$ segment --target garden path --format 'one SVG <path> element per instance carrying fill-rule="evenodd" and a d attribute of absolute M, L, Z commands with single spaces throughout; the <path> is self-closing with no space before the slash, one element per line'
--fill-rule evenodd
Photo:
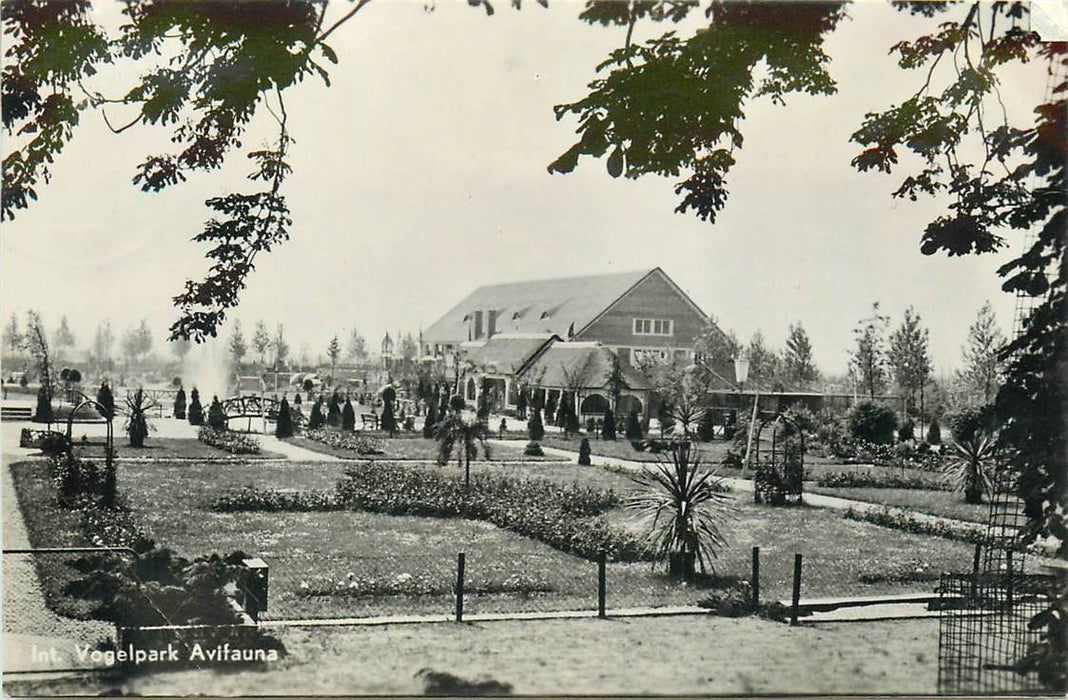
<path fill-rule="evenodd" d="M 4 673 L 77 668 L 79 664 L 75 650 L 75 644 L 93 644 L 100 638 L 114 638 L 114 627 L 107 623 L 92 621 L 77 621 L 57 616 L 47 608 L 33 559 L 27 555 L 3 554 L 3 603 L 0 609 L 3 613 L 2 655 Z M 31 548 L 28 535 L 17 501 L 13 482 L 8 466 L 11 459 L 5 454 L 0 490 L 2 494 L 3 548 L 7 550 Z"/>

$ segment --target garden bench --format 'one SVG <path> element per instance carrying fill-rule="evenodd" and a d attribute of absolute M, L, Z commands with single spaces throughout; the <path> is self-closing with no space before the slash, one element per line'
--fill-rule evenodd
<path fill-rule="evenodd" d="M 367 429 L 369 424 L 373 430 L 379 430 L 379 419 L 378 415 L 372 412 L 373 413 L 361 413 L 360 416 L 363 429 Z"/>

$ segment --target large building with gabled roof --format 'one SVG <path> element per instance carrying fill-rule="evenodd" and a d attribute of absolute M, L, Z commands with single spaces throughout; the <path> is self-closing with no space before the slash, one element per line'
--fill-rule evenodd
<path fill-rule="evenodd" d="M 635 364 L 645 355 L 684 360 L 693 358 L 695 342 L 708 323 L 708 317 L 660 267 L 631 272 L 487 285 L 476 289 L 423 332 L 423 352 L 428 355 L 446 356 L 458 352 L 462 344 L 488 339 L 499 334 L 550 334 L 565 340 L 595 341 L 614 352 L 627 364 Z"/>

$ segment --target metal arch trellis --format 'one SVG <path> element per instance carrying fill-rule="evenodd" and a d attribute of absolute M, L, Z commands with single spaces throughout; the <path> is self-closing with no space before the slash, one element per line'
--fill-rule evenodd
<path fill-rule="evenodd" d="M 756 433 L 754 487 L 754 500 L 758 503 L 766 502 L 771 505 L 781 505 L 800 502 L 803 492 L 805 442 L 804 433 L 796 421 L 782 413 L 762 420 Z M 761 443 L 764 430 L 770 425 L 772 429 L 770 454 L 761 455 Z"/>
<path fill-rule="evenodd" d="M 67 419 L 66 438 L 67 455 L 73 456 L 73 442 L 72 435 L 74 418 L 80 409 L 85 406 L 93 406 L 101 416 L 105 419 L 106 425 L 105 452 L 105 462 L 106 468 L 111 469 L 114 465 L 114 433 L 113 424 L 114 416 L 111 412 L 115 411 L 114 407 L 110 410 L 94 399 L 79 391 L 78 394 L 82 399 L 70 413 Z"/>

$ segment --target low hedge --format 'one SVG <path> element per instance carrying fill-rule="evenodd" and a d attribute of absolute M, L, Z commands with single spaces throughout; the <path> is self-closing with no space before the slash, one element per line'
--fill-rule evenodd
<path fill-rule="evenodd" d="M 873 511 L 869 510 L 857 511 L 850 507 L 842 516 L 847 519 L 871 523 L 883 527 L 918 534 L 934 536 L 971 543 L 982 543 L 985 539 L 985 533 L 982 526 L 966 527 L 954 526 L 944 521 L 919 518 L 910 513 L 884 505 L 882 509 Z"/>
<path fill-rule="evenodd" d="M 235 454 L 260 454 L 260 445 L 256 440 L 249 436 L 224 429 L 219 429 L 203 426 L 198 430 L 198 440 L 213 447 Z"/>
<path fill-rule="evenodd" d="M 416 574 L 404 573 L 378 576 L 350 573 L 346 577 L 335 579 L 328 576 L 316 576 L 300 583 L 296 595 L 303 597 L 332 597 L 369 598 L 409 595 L 417 596 L 428 595 L 446 595 L 454 592 L 456 584 L 455 576 L 421 572 Z M 472 595 L 503 594 L 520 594 L 527 595 L 552 592 L 556 590 L 542 574 L 516 573 L 501 579 L 477 578 L 465 582 L 465 593 Z"/>
<path fill-rule="evenodd" d="M 943 480 L 917 476 L 882 475 L 856 471 L 826 473 L 817 480 L 817 485 L 822 487 L 839 488 L 876 488 L 899 489 L 928 490 L 949 490 L 953 488 Z"/>

